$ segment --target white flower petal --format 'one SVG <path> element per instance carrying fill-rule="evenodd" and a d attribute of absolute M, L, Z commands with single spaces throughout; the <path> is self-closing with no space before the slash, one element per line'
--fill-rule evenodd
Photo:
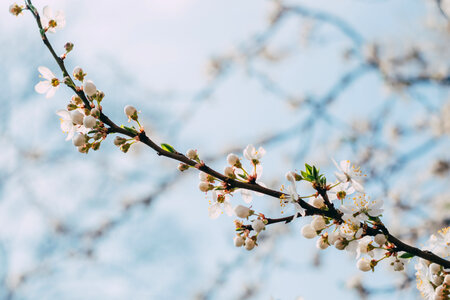
<path fill-rule="evenodd" d="M 352 186 L 356 189 L 355 190 L 361 193 L 364 193 L 364 188 L 362 184 L 357 181 L 353 179 L 351 179 Z"/>
<path fill-rule="evenodd" d="M 348 160 L 343 160 L 341 161 L 340 162 L 340 166 L 341 170 L 345 173 L 349 173 L 351 165 L 350 161 Z"/>
<path fill-rule="evenodd" d="M 246 203 L 250 203 L 252 200 L 252 192 L 248 191 L 250 190 L 241 189 L 241 194 L 243 199 Z"/>
<path fill-rule="evenodd" d="M 51 71 L 51 70 L 44 66 L 40 66 L 39 68 L 38 66 L 38 71 L 41 73 L 42 77 L 48 80 L 51 80 L 56 77 Z"/>
<path fill-rule="evenodd" d="M 232 216 L 233 214 L 233 209 L 231 204 L 227 201 L 225 201 L 224 204 L 224 209 L 228 216 Z"/>
<path fill-rule="evenodd" d="M 51 19 L 53 18 L 53 12 L 50 6 L 47 5 L 47 7 L 46 5 L 43 9 L 43 14 L 46 18 Z"/>
<path fill-rule="evenodd" d="M 219 203 L 216 202 L 208 208 L 209 217 L 212 219 L 215 219 L 219 217 L 221 213 L 221 211 Z"/>
<path fill-rule="evenodd" d="M 46 98 L 50 98 L 54 96 L 58 87 L 51 87 L 48 91 L 46 95 Z"/>
<path fill-rule="evenodd" d="M 45 93 L 52 87 L 49 81 L 40 81 L 39 83 L 35 85 L 35 91 L 38 93 L 43 94 Z"/>

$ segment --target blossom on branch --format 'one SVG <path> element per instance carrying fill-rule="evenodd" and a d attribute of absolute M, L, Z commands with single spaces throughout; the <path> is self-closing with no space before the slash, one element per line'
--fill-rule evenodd
<path fill-rule="evenodd" d="M 345 182 L 349 182 L 356 191 L 363 193 L 364 189 L 363 185 L 359 182 L 359 177 L 363 176 L 363 175 L 359 167 L 352 166 L 349 160 L 342 160 L 338 166 L 337 162 L 333 159 L 333 162 L 337 168 L 340 172 L 335 172 L 335 174 L 338 180 L 344 183 Z"/>
<path fill-rule="evenodd" d="M 41 23 L 44 28 L 44 30 L 52 33 L 56 33 L 56 29 L 60 29 L 64 27 L 66 22 L 65 19 L 64 13 L 61 11 L 57 11 L 56 14 L 53 14 L 53 10 L 48 6 L 43 7 L 43 13 L 41 17 Z"/>
<path fill-rule="evenodd" d="M 208 212 L 209 210 L 209 216 L 211 219 L 215 219 L 219 217 L 222 212 L 222 208 L 225 211 L 228 216 L 230 216 L 233 214 L 233 210 L 232 206 L 229 201 L 229 195 L 227 194 L 222 193 L 224 192 L 213 191 L 212 194 L 213 200 L 213 204 L 209 207 Z"/>
<path fill-rule="evenodd" d="M 46 98 L 49 98 L 53 97 L 59 87 L 60 81 L 56 77 L 47 67 L 41 66 L 37 68 L 40 73 L 41 73 L 40 77 L 42 77 L 46 80 L 38 82 L 40 83 L 35 85 L 35 91 L 41 94 L 46 94 Z"/>

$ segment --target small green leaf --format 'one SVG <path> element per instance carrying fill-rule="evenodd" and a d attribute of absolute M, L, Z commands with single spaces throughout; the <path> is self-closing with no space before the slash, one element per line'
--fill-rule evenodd
<path fill-rule="evenodd" d="M 312 172 L 312 167 L 309 165 L 305 163 L 306 170 L 308 174 L 311 174 Z"/>
<path fill-rule="evenodd" d="M 161 148 L 166 151 L 171 153 L 175 153 L 176 152 L 174 148 L 171 145 L 164 143 L 162 145 L 161 143 Z"/>
<path fill-rule="evenodd" d="M 133 127 L 131 128 L 123 125 L 119 126 L 124 129 L 133 134 L 137 135 L 138 133 L 138 131 Z"/>
<path fill-rule="evenodd" d="M 405 259 L 409 259 L 414 257 L 415 255 L 409 253 L 405 253 L 401 255 L 398 257 Z"/>

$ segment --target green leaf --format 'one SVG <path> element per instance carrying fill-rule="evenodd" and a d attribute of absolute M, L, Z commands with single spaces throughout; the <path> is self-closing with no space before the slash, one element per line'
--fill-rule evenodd
<path fill-rule="evenodd" d="M 414 257 L 415 255 L 409 253 L 405 253 L 399 256 L 399 257 L 403 259 L 409 259 Z"/>
<path fill-rule="evenodd" d="M 119 126 L 124 129 L 133 134 L 137 135 L 138 133 L 138 131 L 133 127 L 131 128 L 123 125 Z"/>
<path fill-rule="evenodd" d="M 161 148 L 166 151 L 171 153 L 175 153 L 176 152 L 174 148 L 171 145 L 164 143 L 162 145 L 161 143 Z"/>
<path fill-rule="evenodd" d="M 306 170 L 308 174 L 311 174 L 312 172 L 312 167 L 309 165 L 305 163 Z"/>

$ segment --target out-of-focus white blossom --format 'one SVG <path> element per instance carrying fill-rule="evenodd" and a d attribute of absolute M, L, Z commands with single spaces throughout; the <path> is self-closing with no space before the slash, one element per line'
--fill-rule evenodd
<path fill-rule="evenodd" d="M 301 229 L 301 233 L 305 238 L 310 239 L 311 239 L 317 236 L 316 230 L 309 224 L 305 224 Z"/>
<path fill-rule="evenodd" d="M 250 216 L 251 212 L 250 208 L 240 205 L 239 205 L 234 208 L 234 211 L 237 217 L 242 218 L 248 218 Z"/>
<path fill-rule="evenodd" d="M 357 268 L 362 271 L 365 272 L 372 270 L 370 261 L 364 258 L 362 258 L 357 261 Z"/>
<path fill-rule="evenodd" d="M 57 11 L 55 15 L 52 10 L 50 6 L 45 6 L 43 9 L 43 13 L 41 17 L 41 21 L 42 25 L 48 32 L 55 33 L 56 29 L 60 29 L 64 27 L 66 22 L 65 19 L 64 13 L 61 11 Z"/>

